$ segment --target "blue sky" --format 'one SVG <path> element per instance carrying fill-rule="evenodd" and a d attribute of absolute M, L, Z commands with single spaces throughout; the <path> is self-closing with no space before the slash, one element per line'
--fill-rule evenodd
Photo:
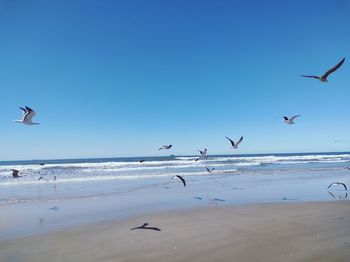
<path fill-rule="evenodd" d="M 174 154 L 195 154 L 197 149 L 207 147 L 210 154 L 333 151 L 350 151 L 350 108 L 349 104 L 350 92 L 349 58 L 339 70 L 329 77 L 329 83 L 323 84 L 315 80 L 302 78 L 300 74 L 321 74 L 350 54 L 350 1 L 317 0 L 305 1 L 205 1 L 201 0 L 185 1 L 78 1 L 0 1 L 0 111 L 0 160 L 91 157 L 146 156 Z M 42 125 L 29 127 L 12 122 L 22 116 L 18 106 L 32 106 L 37 112 L 36 120 Z M 288 126 L 275 116 L 302 114 L 295 126 Z M 224 136 L 238 139 L 242 134 L 245 138 L 238 151 L 231 150 Z M 174 144 L 174 150 L 165 152 L 156 149 L 163 144 Z M 339 143 L 334 140 L 345 140 Z"/>

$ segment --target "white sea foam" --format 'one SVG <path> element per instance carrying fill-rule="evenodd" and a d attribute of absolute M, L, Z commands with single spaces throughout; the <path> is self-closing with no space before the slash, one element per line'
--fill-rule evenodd
<path fill-rule="evenodd" d="M 44 183 L 49 181 L 53 181 L 53 177 L 57 176 L 57 182 L 77 182 L 101 180 L 126 179 L 140 179 L 167 176 L 171 176 L 176 174 L 185 175 L 208 175 L 204 167 L 215 168 L 217 173 L 231 173 L 238 169 L 249 174 L 251 168 L 255 170 L 264 168 L 264 173 L 270 169 L 276 171 L 277 166 L 286 165 L 292 165 L 297 169 L 300 164 L 340 164 L 350 162 L 350 154 L 309 154 L 307 155 L 278 155 L 250 156 L 226 156 L 222 157 L 216 156 L 206 158 L 198 161 L 194 161 L 195 157 L 176 157 L 175 159 L 153 160 L 149 160 L 142 163 L 138 161 L 114 161 L 86 163 L 65 163 L 47 164 L 43 166 L 30 164 L 31 165 L 19 165 L 17 164 L 0 166 L 0 185 L 8 185 L 33 184 Z M 18 169 L 22 177 L 17 179 L 11 178 L 11 169 Z M 42 180 L 37 179 L 42 176 Z"/>

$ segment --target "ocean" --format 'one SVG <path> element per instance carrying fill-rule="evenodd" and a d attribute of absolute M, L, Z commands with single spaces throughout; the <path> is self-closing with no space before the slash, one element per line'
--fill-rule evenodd
<path fill-rule="evenodd" d="M 339 201 L 348 198 L 348 193 L 342 186 L 333 186 L 328 190 L 328 185 L 333 182 L 341 182 L 350 185 L 350 170 L 345 168 L 350 165 L 350 152 L 345 152 L 332 153 L 272 154 L 248 155 L 212 155 L 197 160 L 198 156 L 139 157 L 125 158 L 13 161 L 0 162 L 0 210 L 3 221 L 11 221 L 4 230 L 0 230 L 1 238 L 11 237 L 20 234 L 61 227 L 104 219 L 129 216 L 145 212 L 181 208 L 205 207 L 211 205 L 233 205 L 280 202 Z M 176 174 L 185 177 L 187 185 L 185 188 L 179 179 L 172 179 Z M 19 169 L 21 177 L 12 179 L 11 169 Z M 206 169 L 215 169 L 209 173 Z"/>

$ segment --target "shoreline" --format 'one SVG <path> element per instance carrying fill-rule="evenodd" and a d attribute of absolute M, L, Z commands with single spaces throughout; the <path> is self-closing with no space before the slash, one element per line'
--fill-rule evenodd
<path fill-rule="evenodd" d="M 123 219 L 117 219 L 85 225 L 79 225 L 46 233 L 0 241 L 0 260 L 8 261 L 83 261 L 238 261 L 348 261 L 350 254 L 350 206 L 348 200 L 326 202 L 280 203 L 257 204 L 237 206 L 215 206 L 166 211 L 157 211 L 138 215 Z M 150 227 L 159 227 L 162 231 L 146 230 L 129 230 L 148 222 Z"/>

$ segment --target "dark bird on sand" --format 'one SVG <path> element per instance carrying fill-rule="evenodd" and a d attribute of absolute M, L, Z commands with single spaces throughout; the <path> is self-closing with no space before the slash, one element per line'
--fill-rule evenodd
<path fill-rule="evenodd" d="M 325 74 L 321 76 L 309 75 L 302 75 L 302 77 L 313 78 L 320 80 L 322 82 L 328 82 L 327 77 L 334 72 L 340 67 L 341 67 L 345 60 L 345 58 L 343 58 L 339 63 L 332 68 L 328 70 Z"/>
<path fill-rule="evenodd" d="M 132 228 L 130 230 L 145 229 L 147 230 L 148 228 L 148 230 L 161 231 L 161 229 L 157 227 L 151 227 L 147 226 L 150 224 L 148 223 L 144 223 L 143 225 L 138 227 Z"/>
<path fill-rule="evenodd" d="M 186 187 L 186 183 L 185 179 L 181 176 L 180 175 L 176 175 L 172 177 L 172 179 L 177 178 L 181 180 L 184 186 L 185 187 Z"/>

